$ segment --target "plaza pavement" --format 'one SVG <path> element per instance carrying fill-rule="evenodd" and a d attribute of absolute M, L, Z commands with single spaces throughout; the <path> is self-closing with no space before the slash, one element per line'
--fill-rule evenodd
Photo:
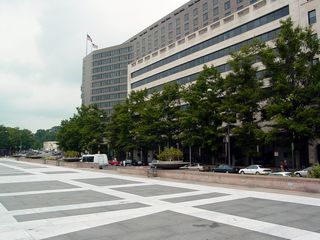
<path fill-rule="evenodd" d="M 241 240 L 264 240 L 275 239 L 320 240 L 320 199 L 316 198 L 267 192 L 262 192 L 202 185 L 164 181 L 154 178 L 150 179 L 112 174 L 105 171 L 89 171 L 28 163 L 24 163 L 2 158 L 0 162 L 0 239 L 11 240 L 36 240 L 40 239 L 53 240 L 160 240 L 207 240 L 211 239 L 224 240 L 230 239 Z"/>

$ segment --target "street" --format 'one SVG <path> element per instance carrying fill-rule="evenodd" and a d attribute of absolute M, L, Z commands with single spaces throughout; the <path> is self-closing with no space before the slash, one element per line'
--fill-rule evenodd
<path fill-rule="evenodd" d="M 58 240 L 100 240 L 104 239 L 119 240 L 182 240 L 202 240 L 213 239 L 224 240 L 228 239 L 251 240 L 287 239 L 300 240 L 320 240 L 320 198 L 293 195 L 210 186 L 162 180 L 157 178 L 142 178 L 113 174 L 107 171 L 91 171 L 20 162 L 3 157 L 0 161 L 0 239 L 15 240 L 33 240 L 37 239 Z"/>

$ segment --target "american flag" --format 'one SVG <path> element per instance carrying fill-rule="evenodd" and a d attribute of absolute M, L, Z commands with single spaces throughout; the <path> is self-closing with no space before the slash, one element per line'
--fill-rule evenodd
<path fill-rule="evenodd" d="M 92 42 L 92 46 L 94 49 L 98 49 L 98 45 L 97 45 L 93 43 Z"/>
<path fill-rule="evenodd" d="M 87 40 L 91 42 L 92 42 L 92 41 L 91 37 L 87 34 Z"/>

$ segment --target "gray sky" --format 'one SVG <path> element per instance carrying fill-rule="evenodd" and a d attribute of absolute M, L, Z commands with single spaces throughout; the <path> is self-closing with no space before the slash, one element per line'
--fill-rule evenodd
<path fill-rule="evenodd" d="M 80 95 L 82 60 L 85 54 L 86 34 L 88 32 L 95 44 L 102 48 L 122 43 L 129 38 L 188 1 L 186 0 L 0 0 L 0 124 L 9 127 L 16 127 L 25 128 L 35 131 L 39 129 L 47 129 L 60 124 L 61 120 L 71 117 L 81 103 Z"/>

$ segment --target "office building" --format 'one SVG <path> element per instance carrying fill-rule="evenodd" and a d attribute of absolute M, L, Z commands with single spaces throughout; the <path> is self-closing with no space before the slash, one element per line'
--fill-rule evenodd
<path fill-rule="evenodd" d="M 263 42 L 270 42 L 278 37 L 281 20 L 291 17 L 295 24 L 303 27 L 312 26 L 316 33 L 320 35 L 320 7 L 319 0 L 192 0 L 185 4 L 134 36 L 121 45 L 95 51 L 84 58 L 83 69 L 82 100 L 85 105 L 94 103 L 111 114 L 114 105 L 124 101 L 128 92 L 148 89 L 149 93 L 161 91 L 164 85 L 170 83 L 188 84 L 194 82 L 205 64 L 209 66 L 214 65 L 224 76 L 230 69 L 228 61 L 232 52 L 239 51 L 241 47 L 257 39 Z M 320 159 L 320 141 L 309 148 L 309 158 L 310 164 Z"/>
<path fill-rule="evenodd" d="M 160 52 L 169 45 L 177 41 L 181 41 L 191 34 L 227 16 L 231 16 L 234 12 L 245 8 L 257 1 L 249 0 L 230 0 L 226 1 L 220 0 L 193 0 L 188 2 L 150 26 L 129 39 L 125 43 L 118 45 L 94 51 L 83 59 L 83 67 L 81 95 L 83 105 L 96 104 L 100 109 L 104 109 L 108 114 L 112 113 L 113 106 L 124 101 L 128 92 L 127 86 L 128 64 L 134 61 L 141 61 L 142 57 L 150 58 Z"/>

